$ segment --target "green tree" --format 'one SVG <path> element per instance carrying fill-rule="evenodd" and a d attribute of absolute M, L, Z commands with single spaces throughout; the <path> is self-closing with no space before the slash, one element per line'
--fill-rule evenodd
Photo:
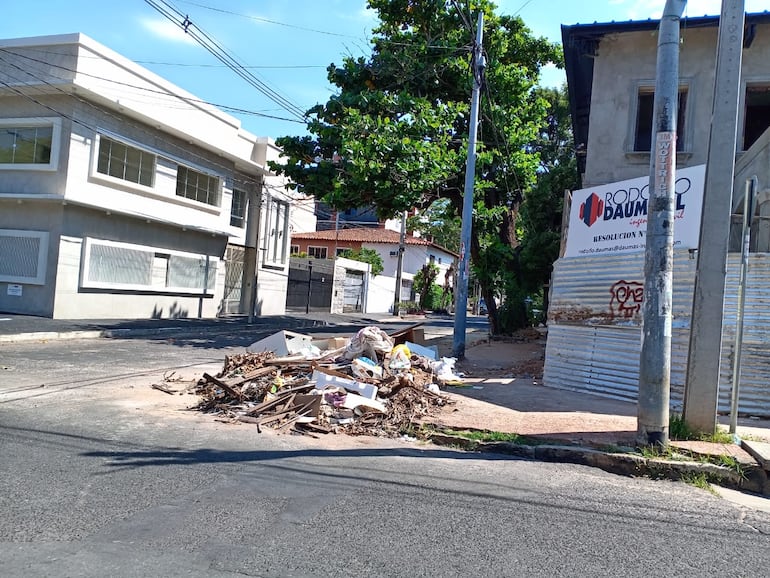
<path fill-rule="evenodd" d="M 430 309 L 434 309 L 433 297 L 434 299 L 433 290 L 437 276 L 438 278 L 439 267 L 432 263 L 426 263 L 415 275 L 413 279 L 414 290 L 420 294 L 419 305 L 422 310 Z"/>
<path fill-rule="evenodd" d="M 407 229 L 413 231 L 419 231 L 422 236 L 431 239 L 436 244 L 458 254 L 460 247 L 461 220 L 447 198 L 437 200 L 419 214 L 411 216 L 407 219 Z"/>
<path fill-rule="evenodd" d="M 327 78 L 338 90 L 327 102 L 311 108 L 307 115 L 308 136 L 278 138 L 277 143 L 284 150 L 284 162 L 270 164 L 273 169 L 289 177 L 303 192 L 320 198 L 337 209 L 374 205 L 380 217 L 391 217 L 406 209 L 429 207 L 436 199 L 444 199 L 458 216 L 462 208 L 473 67 L 470 62 L 473 45 L 475 13 L 485 11 L 484 51 L 486 63 L 475 180 L 473 239 L 469 251 L 489 309 L 492 333 L 506 332 L 523 323 L 514 316 L 499 317 L 492 294 L 502 292 L 506 306 L 524 309 L 520 277 L 522 271 L 516 253 L 520 246 L 516 226 L 524 192 L 534 183 L 539 164 L 537 152 L 530 145 L 536 138 L 546 111 L 546 102 L 533 91 L 542 64 L 561 61 L 560 47 L 543 38 L 535 38 L 520 18 L 495 14 L 495 5 L 488 0 L 369 0 L 369 6 L 378 12 L 379 24 L 374 30 L 370 58 L 345 58 L 341 66 L 330 65 Z"/>
<path fill-rule="evenodd" d="M 370 264 L 371 268 L 370 273 L 375 276 L 379 275 L 383 272 L 384 268 L 383 262 L 381 256 L 374 249 L 362 248 L 356 250 L 350 249 L 346 249 L 339 255 L 342 257 Z"/>
<path fill-rule="evenodd" d="M 550 279 L 553 263 L 559 257 L 564 191 L 577 189 L 580 185 L 574 147 L 568 97 L 566 85 L 559 88 L 538 88 L 536 93 L 549 103 L 549 112 L 533 146 L 540 156 L 540 167 L 535 185 L 526 192 L 520 216 L 522 235 L 521 254 L 524 288 L 527 292 L 537 294 Z"/>

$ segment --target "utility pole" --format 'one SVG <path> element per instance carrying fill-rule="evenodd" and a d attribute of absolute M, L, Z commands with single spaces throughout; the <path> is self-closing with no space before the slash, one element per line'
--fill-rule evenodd
<path fill-rule="evenodd" d="M 643 328 L 639 378 L 637 441 L 643 445 L 668 446 L 671 349 L 673 253 L 674 215 L 678 96 L 679 84 L 678 76 L 680 19 L 686 5 L 686 0 L 667 0 L 659 26 L 651 156 L 647 231 L 646 235 Z"/>
<path fill-rule="evenodd" d="M 683 418 L 693 428 L 706 433 L 712 433 L 716 430 L 726 269 L 737 137 L 737 124 L 744 27 L 744 0 L 723 0 L 719 28 L 715 83 L 700 233 L 692 311 Z"/>
<path fill-rule="evenodd" d="M 405 250 L 405 243 L 406 229 L 407 213 L 405 210 L 402 214 L 399 245 L 398 252 L 395 292 L 393 310 L 393 315 L 398 317 L 400 308 L 402 279 L 403 269 L 403 261 Z"/>
<path fill-rule="evenodd" d="M 477 31 L 474 47 L 472 69 L 474 78 L 469 125 L 469 139 L 467 155 L 462 217 L 460 259 L 458 274 L 458 283 L 455 304 L 453 343 L 453 355 L 458 359 L 463 359 L 465 355 L 465 349 L 470 249 L 471 242 L 475 173 L 477 129 L 479 109 L 480 91 L 485 64 L 482 52 L 483 30 L 483 12 L 479 11 Z"/>
<path fill-rule="evenodd" d="M 254 186 L 250 186 L 247 191 L 248 196 L 244 259 L 241 287 L 241 295 L 240 308 L 247 313 L 249 325 L 254 322 L 258 274 L 258 241 L 260 226 L 261 208 L 262 186 L 261 182 Z"/>

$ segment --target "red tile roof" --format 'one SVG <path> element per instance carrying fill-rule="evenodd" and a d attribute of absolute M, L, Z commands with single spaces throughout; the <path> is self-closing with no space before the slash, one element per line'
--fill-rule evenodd
<path fill-rule="evenodd" d="M 400 240 L 400 233 L 389 229 L 360 227 L 362 228 L 354 228 L 334 230 L 327 230 L 303 233 L 295 233 L 291 235 L 292 240 L 302 239 L 307 240 L 315 240 L 342 241 L 366 243 L 399 244 Z M 406 234 L 405 241 L 407 245 L 415 245 L 432 246 L 440 249 L 450 254 L 455 255 L 452 251 L 435 244 L 424 238 L 410 236 Z"/>

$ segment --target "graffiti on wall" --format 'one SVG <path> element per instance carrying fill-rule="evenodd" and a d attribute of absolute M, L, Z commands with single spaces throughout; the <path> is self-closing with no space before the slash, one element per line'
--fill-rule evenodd
<path fill-rule="evenodd" d="M 609 304 L 612 317 L 631 318 L 640 311 L 643 300 L 643 295 L 644 291 L 643 284 L 639 282 L 620 280 L 612 285 L 610 288 L 611 299 Z"/>

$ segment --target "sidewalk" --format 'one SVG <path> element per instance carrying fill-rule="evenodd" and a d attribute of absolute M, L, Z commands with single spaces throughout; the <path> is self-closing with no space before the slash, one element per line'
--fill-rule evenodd
<path fill-rule="evenodd" d="M 248 329 L 252 330 L 293 329 L 348 324 L 366 324 L 376 322 L 371 316 L 357 314 L 335 315 L 319 313 L 296 315 L 282 315 L 255 317 L 250 325 L 246 316 L 238 316 L 200 319 L 194 318 L 133 319 L 63 320 L 32 316 L 0 313 L 0 343 L 36 340 L 65 339 L 84 339 L 127 336 L 138 337 L 176 333 L 211 332 L 222 333 Z"/>
<path fill-rule="evenodd" d="M 621 473 L 639 475 L 647 468 L 659 470 L 664 461 L 645 462 L 628 456 L 635 444 L 637 407 L 635 403 L 543 386 L 540 379 L 545 340 L 526 343 L 490 341 L 484 331 L 469 332 L 466 341 L 466 358 L 458 363 L 458 370 L 467 373 L 464 386 L 447 388 L 448 394 L 455 400 L 454 411 L 444 413 L 434 424 L 455 430 L 472 429 L 517 434 L 528 440 L 523 444 L 474 444 L 470 449 L 512 453 L 538 459 L 582 463 Z M 384 316 L 312 314 L 257 317 L 251 325 L 244 316 L 216 319 L 60 320 L 0 313 L 0 360 L 4 343 L 35 340 L 136 337 L 185 333 L 232 333 L 238 331 L 265 331 L 322 327 L 331 333 L 338 327 L 340 335 L 350 335 L 364 325 L 380 325 L 417 323 L 425 318 L 404 318 Z M 770 483 L 761 466 L 770 471 L 770 420 L 754 420 L 741 418 L 736 433 L 757 451 L 754 455 L 748 453 L 745 446 L 700 442 L 674 442 L 672 448 L 705 456 L 731 456 L 743 465 L 759 470 L 749 486 L 745 482 L 742 488 L 770 495 Z M 444 336 L 428 341 L 438 346 L 441 355 L 450 356 L 453 337 L 445 331 Z M 704 469 L 705 465 L 682 462 L 673 465 L 666 462 L 664 467 L 672 469 L 674 478 L 684 468 Z M 436 436 L 433 442 L 458 445 L 457 438 Z M 728 416 L 719 416 L 720 423 L 728 424 Z M 612 453 L 611 448 L 619 448 L 621 453 Z"/>

